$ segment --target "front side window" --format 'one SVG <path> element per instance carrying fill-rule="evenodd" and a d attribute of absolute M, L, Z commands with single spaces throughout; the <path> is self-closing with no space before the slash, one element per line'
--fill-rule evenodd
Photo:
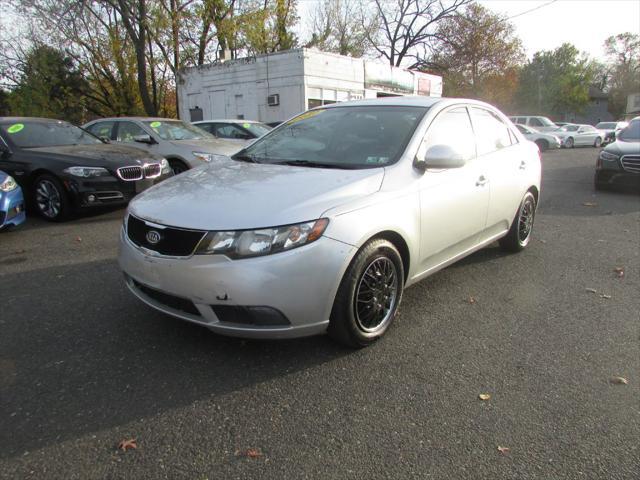
<path fill-rule="evenodd" d="M 130 143 L 135 141 L 135 137 L 147 134 L 141 127 L 132 122 L 119 122 L 117 134 L 117 141 L 122 142 Z"/>
<path fill-rule="evenodd" d="M 541 120 L 537 119 L 539 118 L 532 117 L 531 119 L 530 117 L 529 125 L 533 126 L 534 127 L 540 127 L 544 126 Z"/>
<path fill-rule="evenodd" d="M 507 126 L 493 112 L 480 108 L 472 107 L 471 110 L 477 145 L 478 156 L 484 155 L 493 152 L 511 145 L 511 138 Z"/>
<path fill-rule="evenodd" d="M 102 141 L 87 131 L 66 122 L 60 121 L 52 121 L 48 122 L 25 120 L 17 122 L 0 122 L 0 129 L 4 137 L 9 139 L 15 145 L 22 148 L 30 148 L 60 146 L 102 144 Z"/>
<path fill-rule="evenodd" d="M 249 133 L 244 131 L 239 127 L 233 124 L 220 124 L 216 129 L 216 134 L 219 138 L 230 139 L 246 139 L 250 137 Z"/>
<path fill-rule="evenodd" d="M 466 158 L 470 159 L 475 157 L 476 149 L 474 133 L 466 107 L 457 107 L 441 113 L 435 118 L 434 122 L 430 125 L 425 137 L 422 147 L 426 153 L 431 146 L 438 145 L 445 145 L 453 147 L 458 151 Z"/>
<path fill-rule="evenodd" d="M 167 141 L 188 140 L 213 139 L 212 135 L 197 127 L 180 121 L 172 120 L 156 120 L 142 122 L 163 140 Z"/>
<path fill-rule="evenodd" d="M 428 109 L 424 107 L 386 106 L 345 106 L 308 111 L 294 118 L 267 136 L 261 138 L 233 158 L 240 159 L 249 158 L 253 161 L 264 163 L 275 163 L 307 165 L 331 168 L 368 168 L 390 165 L 399 159 L 417 126 Z"/>
<path fill-rule="evenodd" d="M 104 138 L 111 139 L 113 127 L 115 122 L 111 121 L 106 121 L 104 122 L 98 122 L 93 124 L 86 129 L 92 133 L 92 134 L 100 138 Z"/>

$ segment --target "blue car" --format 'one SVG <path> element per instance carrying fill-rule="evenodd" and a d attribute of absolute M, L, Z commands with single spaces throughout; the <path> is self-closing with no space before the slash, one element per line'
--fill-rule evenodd
<path fill-rule="evenodd" d="M 0 171 L 0 229 L 10 226 L 18 226 L 26 220 L 24 199 L 22 191 L 20 187 L 13 178 L 4 172 Z"/>

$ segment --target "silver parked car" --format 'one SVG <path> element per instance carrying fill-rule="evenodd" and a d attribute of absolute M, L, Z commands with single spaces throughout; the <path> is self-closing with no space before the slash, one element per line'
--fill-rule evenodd
<path fill-rule="evenodd" d="M 218 139 L 201 129 L 179 120 L 162 118 L 138 117 L 115 117 L 96 120 L 88 123 L 83 127 L 98 137 L 114 142 L 137 146 L 167 159 L 174 173 L 178 174 L 205 162 L 209 162 L 220 157 L 230 156 L 238 151 L 242 146 L 231 142 Z"/>
<path fill-rule="evenodd" d="M 244 147 L 270 131 L 273 128 L 258 121 L 246 120 L 222 119 L 220 120 L 209 120 L 193 122 L 193 124 L 219 138 L 238 143 Z"/>
<path fill-rule="evenodd" d="M 540 190 L 540 159 L 537 147 L 522 136 L 501 112 L 489 105 L 473 100 L 414 97 L 401 97 L 334 104 L 310 110 L 288 121 L 231 158 L 236 162 L 205 165 L 145 191 L 130 204 L 121 233 L 119 261 L 131 293 L 160 311 L 228 335 L 261 338 L 285 338 L 329 332 L 334 338 L 351 346 L 365 346 L 384 334 L 396 314 L 405 288 L 498 239 L 506 250 L 519 251 L 529 244 Z"/>
<path fill-rule="evenodd" d="M 567 124 L 553 132 L 553 135 L 557 136 L 561 141 L 564 148 L 572 148 L 575 146 L 587 146 L 600 147 L 606 134 L 590 125 L 582 124 Z"/>
<path fill-rule="evenodd" d="M 541 152 L 543 152 L 549 149 L 560 149 L 562 141 L 556 136 L 550 133 L 546 133 L 540 132 L 533 128 L 518 124 L 515 124 L 516 128 L 523 134 L 526 139 L 537 144 Z"/>

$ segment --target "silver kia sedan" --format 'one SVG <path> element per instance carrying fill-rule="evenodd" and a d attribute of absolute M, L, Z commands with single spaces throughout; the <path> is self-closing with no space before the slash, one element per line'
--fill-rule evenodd
<path fill-rule="evenodd" d="M 325 105 L 289 120 L 228 160 L 201 166 L 146 190 L 130 203 L 121 233 L 119 262 L 130 290 L 142 301 L 159 310 L 226 335 L 259 338 L 287 338 L 327 332 L 340 342 L 357 347 L 368 345 L 384 334 L 395 317 L 405 288 L 496 240 L 508 251 L 520 251 L 529 244 L 540 191 L 540 160 L 537 146 L 526 139 L 502 113 L 490 105 L 473 100 L 414 97 L 402 97 Z"/>

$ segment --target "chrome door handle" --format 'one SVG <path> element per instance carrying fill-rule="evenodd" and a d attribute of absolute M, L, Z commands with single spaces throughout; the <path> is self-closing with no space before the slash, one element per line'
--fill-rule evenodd
<path fill-rule="evenodd" d="M 476 182 L 476 186 L 481 186 L 485 185 L 488 181 L 483 175 L 481 175 Z"/>

